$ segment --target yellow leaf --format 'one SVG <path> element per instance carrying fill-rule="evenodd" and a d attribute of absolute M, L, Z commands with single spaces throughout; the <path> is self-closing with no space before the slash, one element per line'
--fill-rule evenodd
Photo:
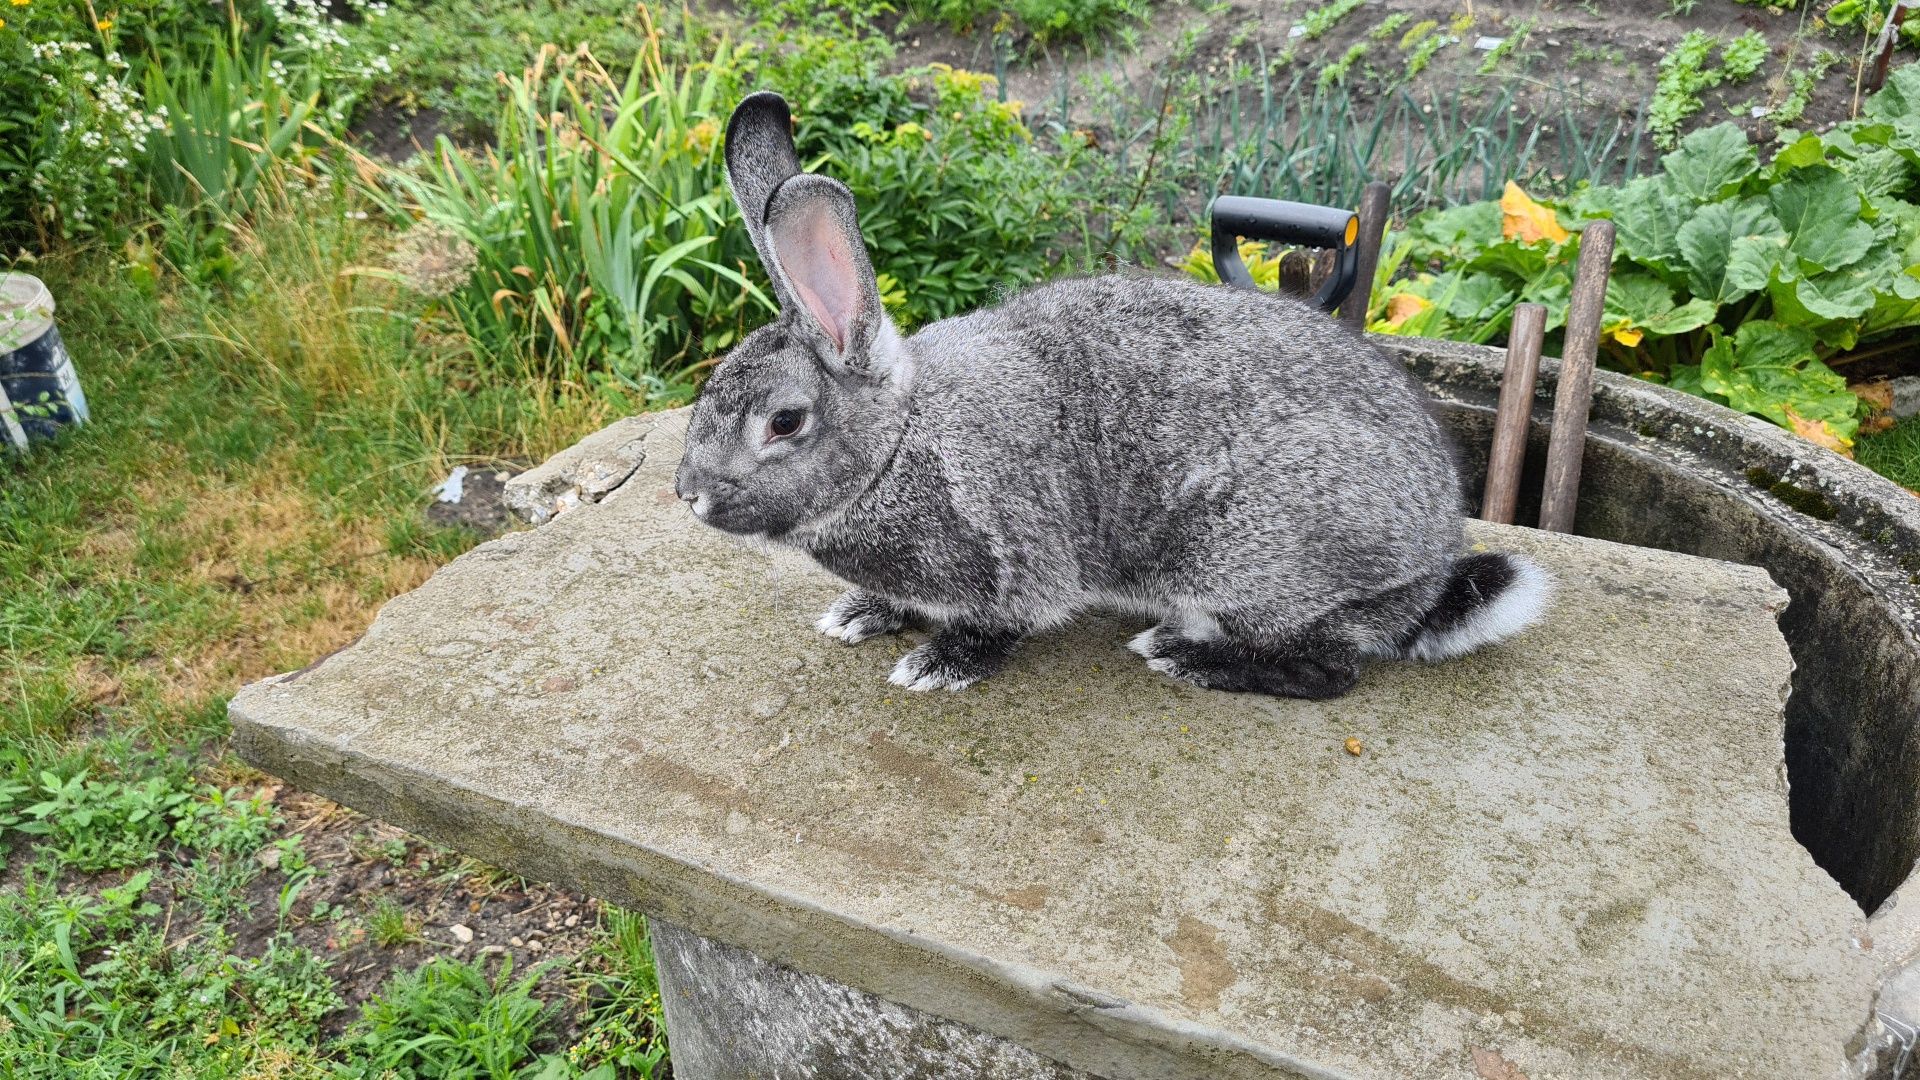
<path fill-rule="evenodd" d="M 1861 399 L 1864 404 L 1874 411 L 1890 411 L 1893 406 L 1893 397 L 1892 382 L 1883 379 L 1861 384 L 1852 384 L 1847 388 Z"/>
<path fill-rule="evenodd" d="M 1397 327 L 1421 312 L 1429 309 L 1433 306 L 1430 301 L 1410 293 L 1400 293 L 1392 296 L 1387 300 L 1385 312 L 1387 327 Z"/>
<path fill-rule="evenodd" d="M 1629 348 L 1636 347 L 1643 338 L 1643 331 L 1635 327 L 1629 320 L 1622 320 L 1604 331 L 1606 336 Z"/>
<path fill-rule="evenodd" d="M 1559 225 L 1552 210 L 1532 200 L 1516 183 L 1509 181 L 1500 200 L 1503 238 L 1518 239 L 1525 243 L 1534 243 L 1544 239 L 1557 244 L 1569 240 L 1570 234 Z"/>
<path fill-rule="evenodd" d="M 1799 415 L 1789 405 L 1785 411 L 1794 432 L 1802 438 L 1851 458 L 1851 441 L 1837 435 L 1825 421 L 1810 420 Z"/>

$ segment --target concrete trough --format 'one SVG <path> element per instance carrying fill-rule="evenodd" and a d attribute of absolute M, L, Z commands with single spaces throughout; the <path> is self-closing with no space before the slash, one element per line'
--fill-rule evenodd
<path fill-rule="evenodd" d="M 563 477 L 541 476 L 544 504 L 572 507 L 541 528 L 483 545 L 384 610 L 363 641 L 314 667 L 247 687 L 234 699 L 235 747 L 252 762 L 302 785 L 527 875 L 573 884 L 653 915 L 679 1075 L 840 1077 L 1699 1078 L 1855 1076 L 1898 1060 L 1892 1027 L 1868 1019 L 1902 931 L 1884 919 L 1886 943 L 1789 829 L 1784 763 L 1792 763 L 1795 604 L 1759 569 L 1588 539 L 1485 527 L 1476 542 L 1531 553 L 1559 576 L 1562 597 L 1546 624 L 1511 643 L 1447 665 L 1381 665 L 1338 702 L 1288 702 L 1191 690 L 1152 674 L 1121 647 L 1135 624 L 1096 618 L 1031 644 L 1008 673 L 961 695 L 907 696 L 883 681 L 904 640 L 845 647 L 807 628 L 837 588 L 799 559 L 744 550 L 693 522 L 668 489 L 685 416 L 664 415 L 608 441 L 625 483 L 570 501 Z M 1625 515 L 1591 494 L 1664 453 L 1649 415 L 1620 405 L 1696 407 L 1603 378 L 1588 466 L 1589 525 Z M 1465 433 L 1481 423 L 1484 352 L 1416 344 L 1407 352 Z M 1642 493 L 1704 522 L 1774 509 L 1738 475 L 1721 486 L 1673 477 Z M 1818 452 L 1721 415 L 1719 422 L 1790 459 Z"/>
<path fill-rule="evenodd" d="M 1870 915 L 1869 936 L 1884 985 L 1874 1023 L 1856 1048 L 1855 1075 L 1891 1076 L 1908 1070 L 1920 1029 L 1920 888 L 1910 883 L 1920 845 L 1920 532 L 1920 498 L 1856 463 L 1797 438 L 1771 424 L 1641 380 L 1602 371 L 1597 376 L 1576 533 L 1763 567 L 1793 598 L 1779 622 L 1796 664 L 1787 708 L 1786 750 L 1794 834 Z M 1381 337 L 1376 342 L 1400 354 L 1428 387 L 1463 449 L 1461 468 L 1471 492 L 1482 487 L 1503 358 L 1497 350 L 1448 342 Z M 1520 521 L 1532 520 L 1537 504 L 1557 361 L 1545 359 L 1536 403 Z"/>

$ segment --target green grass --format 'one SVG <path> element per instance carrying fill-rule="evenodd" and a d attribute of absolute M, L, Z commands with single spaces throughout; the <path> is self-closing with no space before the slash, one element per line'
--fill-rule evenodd
<path fill-rule="evenodd" d="M 382 948 L 394 948 L 419 939 L 419 930 L 415 917 L 391 897 L 377 897 L 366 915 L 367 930 L 373 941 Z"/>
<path fill-rule="evenodd" d="M 86 383 L 95 421 L 27 454 L 0 454 L 0 806 L 0 1061 L 7 1080 L 93 1076 L 291 1077 L 366 1062 L 427 1075 L 575 1077 L 614 1059 L 665 1055 L 650 964 L 635 960 L 637 921 L 617 914 L 586 955 L 549 960 L 550 979 L 440 960 L 418 973 L 400 971 L 365 1008 L 347 1010 L 330 943 L 365 931 L 386 947 L 416 942 L 420 918 L 394 895 L 372 897 L 362 932 L 346 907 L 318 902 L 341 864 L 311 862 L 295 822 L 224 749 L 226 699 L 241 682 L 302 665 L 353 638 L 387 597 L 411 587 L 478 537 L 421 521 L 426 489 L 454 463 L 543 456 L 636 403 L 550 383 L 508 381 L 460 342 L 421 322 L 421 302 L 375 276 L 391 237 L 345 186 L 274 176 L 262 185 L 254 222 L 225 228 L 231 285 L 202 285 L 156 256 L 130 270 L 124 252 L 80 249 L 47 256 L 29 267 L 61 296 L 61 329 Z M 570 988 L 602 983 L 601 999 L 653 1003 L 615 1027 Z M 386 881 L 432 880 L 403 842 Z M 587 1048 L 562 1041 L 561 1013 L 602 1034 Z"/>
<path fill-rule="evenodd" d="M 1920 490 L 1920 417 L 1908 417 L 1882 433 L 1861 436 L 1855 441 L 1854 452 L 1857 461 L 1910 490 Z"/>

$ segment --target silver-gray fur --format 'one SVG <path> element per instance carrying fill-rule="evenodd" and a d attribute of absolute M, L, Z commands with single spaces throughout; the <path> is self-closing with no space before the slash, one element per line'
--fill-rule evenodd
<path fill-rule="evenodd" d="M 781 299 L 781 317 L 746 337 L 715 369 L 696 406 L 676 487 L 702 520 L 725 531 L 798 547 L 855 587 L 820 618 L 819 629 L 851 642 L 925 621 L 938 632 L 900 661 L 892 680 L 915 689 L 961 688 L 999 668 L 1023 636 L 1061 624 L 1090 607 L 1119 607 L 1160 620 L 1132 643 L 1154 668 L 1203 686 L 1317 698 L 1345 693 L 1365 656 L 1441 659 L 1508 635 L 1539 617 L 1548 583 L 1536 567 L 1510 555 L 1462 556 L 1461 497 L 1449 445 L 1407 372 L 1327 316 L 1291 299 L 1180 280 L 1118 275 L 1054 282 L 902 338 L 882 309 L 850 195 L 836 180 L 798 173 L 784 101 L 762 93 L 745 100 L 728 126 L 729 179 Z"/>

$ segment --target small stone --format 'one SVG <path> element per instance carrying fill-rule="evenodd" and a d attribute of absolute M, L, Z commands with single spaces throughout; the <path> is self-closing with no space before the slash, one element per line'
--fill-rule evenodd
<path fill-rule="evenodd" d="M 525 941 L 520 937 L 514 936 L 509 939 L 510 945 L 514 947 L 525 947 Z"/>
<path fill-rule="evenodd" d="M 464 945 L 472 942 L 475 936 L 474 931 L 464 924 L 455 923 L 448 927 L 450 935 L 459 943 Z"/>
<path fill-rule="evenodd" d="M 543 941 L 536 939 L 529 942 L 527 947 L 532 951 L 540 951 L 546 948 Z"/>
<path fill-rule="evenodd" d="M 504 954 L 508 951 L 506 947 L 496 944 L 482 946 L 477 952 L 478 956 L 500 955 Z"/>
<path fill-rule="evenodd" d="M 579 925 L 580 917 L 576 914 L 570 915 L 563 921 L 566 928 L 573 928 Z"/>

